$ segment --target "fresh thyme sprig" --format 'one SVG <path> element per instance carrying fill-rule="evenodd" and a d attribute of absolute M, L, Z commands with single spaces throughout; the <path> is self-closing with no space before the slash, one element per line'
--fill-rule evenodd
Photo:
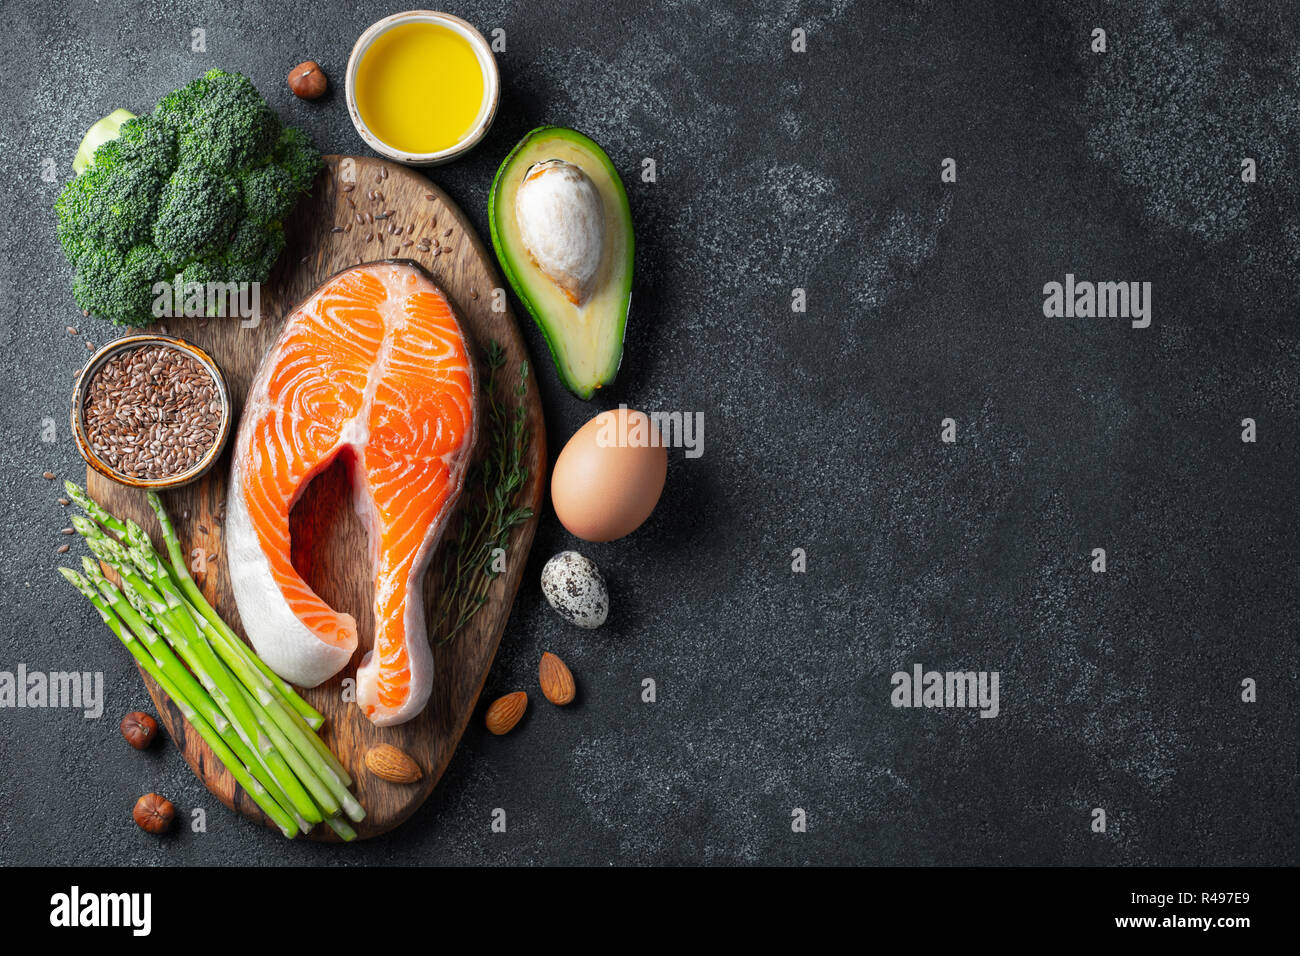
<path fill-rule="evenodd" d="M 440 633 L 442 644 L 459 632 L 487 600 L 487 591 L 498 572 L 493 567 L 493 551 L 506 548 L 512 528 L 532 517 L 532 510 L 516 503 L 530 473 L 524 459 L 529 437 L 525 399 L 529 369 L 527 361 L 520 362 L 519 381 L 512 394 L 498 395 L 500 374 L 506 362 L 505 351 L 494 339 L 487 347 L 486 361 L 488 373 L 486 395 L 488 436 L 485 458 L 474 466 L 466 481 L 467 500 L 461 515 L 458 535 L 444 549 L 442 563 L 442 585 L 434 616 L 435 633 Z"/>

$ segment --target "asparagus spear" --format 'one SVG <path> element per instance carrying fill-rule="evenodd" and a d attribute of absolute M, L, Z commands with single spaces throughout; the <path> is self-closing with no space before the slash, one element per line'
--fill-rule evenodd
<path fill-rule="evenodd" d="M 340 816 L 326 818 L 326 823 L 345 842 L 349 842 L 355 839 L 357 835 L 355 830 L 350 825 L 347 820 Z"/>
<path fill-rule="evenodd" d="M 343 766 L 314 731 L 324 719 L 247 647 L 212 609 L 188 573 L 178 537 L 156 493 L 148 496 L 163 529 L 172 566 L 157 554 L 147 534 L 135 522 L 118 520 L 71 482 L 64 483 L 68 493 L 93 521 L 75 517 L 73 523 L 97 556 L 124 577 L 125 595 L 109 582 L 89 558 L 85 567 L 99 582 L 109 604 L 90 590 L 102 617 L 117 608 L 128 622 L 137 626 L 145 647 L 136 642 L 131 646 L 161 666 L 159 650 L 183 685 L 200 703 L 199 719 L 208 723 L 229 752 L 280 809 L 278 824 L 287 818 L 304 832 L 321 817 L 345 841 L 357 836 L 338 808 L 357 822 L 366 814 L 347 788 L 353 783 Z M 277 756 L 282 756 L 299 778 L 287 781 L 292 792 L 299 779 L 312 791 L 311 797 L 299 790 L 290 799 L 271 770 Z M 231 688 L 242 698 L 243 710 L 271 740 L 251 734 L 245 719 L 232 724 L 229 717 L 242 709 L 229 698 Z M 161 631 L 214 693 L 210 695 L 177 659 L 157 632 Z M 128 547 L 101 531 L 101 525 Z"/>
<path fill-rule="evenodd" d="M 191 576 L 175 529 L 157 493 L 151 491 L 148 495 L 149 504 L 157 516 L 163 535 L 170 563 L 169 570 L 176 584 L 202 616 L 233 645 L 243 649 L 253 665 L 264 674 L 312 729 L 318 729 L 324 724 L 324 717 L 297 694 L 290 685 L 257 656 L 247 652 L 246 645 L 211 606 Z"/>
<path fill-rule="evenodd" d="M 260 672 L 265 685 L 240 677 L 251 690 L 268 685 L 289 705 L 289 720 L 298 732 L 290 735 L 291 739 L 306 740 L 324 764 L 341 783 L 340 799 L 345 803 L 355 800 L 347 792 L 353 781 L 341 763 L 315 732 L 324 722 L 323 716 L 298 695 L 289 684 L 253 653 L 207 602 L 188 571 L 178 537 L 159 496 L 151 491 L 148 498 L 162 529 L 171 561 L 170 566 L 158 557 L 147 534 L 133 521 L 119 521 L 90 498 L 84 490 L 67 480 L 65 487 L 69 495 L 89 515 L 139 549 L 149 558 L 156 558 L 171 580 L 184 593 L 176 595 L 183 603 L 186 599 L 198 613 L 195 618 L 212 645 L 230 665 L 230 655 L 238 655 L 245 664 Z M 359 819 L 360 805 L 356 804 L 350 811 L 354 819 Z M 322 775 L 326 782 L 330 782 L 329 775 Z"/>
<path fill-rule="evenodd" d="M 191 603 L 215 627 L 241 648 L 253 665 L 263 672 L 294 709 L 312 729 L 317 729 L 324 724 L 324 717 L 297 694 L 292 687 L 259 658 L 249 652 L 246 646 L 207 601 L 189 573 L 179 539 L 159 496 L 154 492 L 150 492 L 148 498 L 162 528 L 170 560 L 169 574 Z M 101 524 L 120 539 L 128 540 L 152 550 L 152 544 L 146 533 L 133 522 L 119 520 L 91 498 L 86 491 L 70 481 L 65 481 L 66 494 L 91 518 Z"/>
<path fill-rule="evenodd" d="M 73 520 L 74 528 L 83 534 L 93 554 L 115 570 L 122 579 L 127 600 L 137 612 L 144 610 L 152 612 L 161 627 L 162 634 L 204 685 L 237 732 L 253 750 L 290 799 L 299 814 L 312 823 L 322 822 L 322 815 L 282 755 L 275 747 L 243 695 L 237 681 L 197 632 L 189 612 L 170 595 L 162 596 L 136 573 L 126 549 L 117 541 L 101 533 L 86 519 L 76 516 Z"/>
<path fill-rule="evenodd" d="M 103 525 L 119 537 L 125 534 L 126 530 L 125 524 L 111 514 L 91 498 L 86 491 L 69 480 L 65 480 L 65 490 L 69 497 L 92 519 Z"/>
<path fill-rule="evenodd" d="M 183 584 L 177 584 L 179 576 L 154 551 L 146 533 L 133 522 L 127 521 L 126 540 L 133 545 L 129 550 L 133 561 L 160 592 L 169 593 L 180 603 L 189 605 L 194 621 L 211 645 L 248 689 L 254 692 L 287 737 L 303 750 L 303 756 L 326 783 L 331 783 L 331 776 L 339 779 L 336 797 L 345 802 L 355 799 L 346 792 L 352 781 L 337 759 L 319 738 L 303 714 L 305 710 L 323 722 L 323 718 L 294 692 L 286 683 L 248 649 L 247 645 L 213 612 L 210 619 L 200 608 L 196 608 L 189 592 L 182 593 Z M 201 600 L 202 596 L 187 573 L 184 578 Z M 222 624 L 221 630 L 214 624 L 214 620 Z M 302 707 L 293 708 L 295 699 Z"/>
<path fill-rule="evenodd" d="M 336 756 L 296 710 L 286 707 L 281 709 L 297 730 L 299 735 L 296 739 L 305 739 L 310 747 L 315 750 L 328 769 L 339 781 L 345 790 L 352 785 L 352 779 Z M 225 660 L 228 654 L 235 653 L 226 636 L 215 629 L 207 619 L 194 613 L 195 622 L 204 635 Z M 254 670 L 253 678 L 262 676 L 260 671 Z M 236 642 L 240 648 L 247 648 L 242 642 Z M 258 685 L 251 685 L 250 690 L 258 690 Z"/>
<path fill-rule="evenodd" d="M 105 578 L 95 562 L 87 557 L 82 560 L 87 575 L 103 595 L 97 594 L 88 580 L 70 569 L 60 569 L 60 573 L 92 602 L 106 621 L 144 668 L 163 688 L 197 729 L 192 716 L 197 716 L 221 741 L 232 762 L 222 757 L 223 751 L 214 746 L 213 750 L 260 806 L 284 830 L 285 820 L 294 821 L 289 809 L 292 805 L 272 778 L 262 769 L 252 752 L 234 731 L 209 694 L 180 662 L 152 627 L 124 600 L 120 590 Z M 264 793 L 281 809 L 275 814 L 257 798 Z M 235 770 L 233 762 L 245 767 L 253 779 L 245 782 Z M 185 713 L 185 706 L 190 707 L 191 713 Z"/>
<path fill-rule="evenodd" d="M 208 643 L 243 685 L 241 689 L 248 691 L 246 702 L 271 740 L 327 816 L 337 815 L 341 807 L 354 820 L 364 819 L 364 811 L 339 777 L 310 742 L 309 738 L 319 740 L 309 728 L 301 728 L 293 722 L 290 709 L 285 705 L 268 680 L 241 655 L 224 640 Z M 189 607 L 171 579 L 162 560 L 149 548 L 135 546 L 124 550 L 131 562 L 163 597 L 169 606 L 188 610 L 188 623 L 194 626 L 197 639 L 206 621 Z"/>
<path fill-rule="evenodd" d="M 215 729 L 192 705 L 160 665 L 125 626 L 99 594 L 92 587 L 86 578 L 69 568 L 59 568 L 60 573 L 95 606 L 103 620 L 142 666 L 176 704 L 186 718 L 259 807 L 274 821 L 286 837 L 293 838 L 299 831 L 293 817 L 274 800 L 269 792 L 247 769 Z"/>

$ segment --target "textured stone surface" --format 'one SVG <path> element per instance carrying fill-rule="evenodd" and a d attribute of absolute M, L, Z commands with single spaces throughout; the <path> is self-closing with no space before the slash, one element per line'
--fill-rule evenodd
<path fill-rule="evenodd" d="M 1296 863 L 1297 398 L 1296 22 L 1283 3 L 1190 5 L 1174 19 L 1158 4 L 1054 4 L 1038 15 L 978 16 L 963 3 L 576 4 L 462 3 L 456 10 L 485 30 L 506 29 L 503 106 L 490 136 L 465 160 L 431 173 L 485 230 L 490 175 L 519 135 L 545 121 L 578 126 L 604 145 L 627 181 L 637 228 L 637 285 L 622 375 L 596 405 L 583 405 L 560 388 L 535 328 L 526 328 L 546 403 L 552 452 L 600 406 L 704 412 L 704 457 L 672 452 L 665 498 L 650 523 L 624 542 L 578 544 L 547 514 L 480 711 L 427 807 L 394 834 L 349 849 L 286 842 L 224 811 L 167 744 L 140 755 L 119 740 L 117 719 L 149 702 L 123 649 L 53 572 L 65 519 L 42 472 L 83 473 L 65 425 L 73 369 L 114 330 L 75 313 L 50 208 L 84 127 L 118 105 L 141 108 L 213 65 L 248 72 L 286 120 L 306 127 L 325 151 L 361 152 L 340 98 L 344 64 L 355 35 L 393 7 L 368 1 L 325 10 L 272 2 L 77 4 L 55 1 L 2 9 L 0 328 L 7 370 L 0 382 L 0 668 L 103 670 L 108 703 L 98 722 L 67 711 L 0 710 L 0 862 L 195 863 Z M 1000 671 L 1000 716 L 890 707 L 890 674 L 912 667 Z M 1119 319 L 1043 319 L 1041 288 L 1065 276 L 1154 283 L 1154 323 L 1142 331 Z M 537 579 L 549 555 L 574 546 L 597 561 L 611 586 L 610 623 L 590 634 L 565 624 L 545 605 Z M 130 823 L 131 803 L 149 789 L 208 814 L 208 833 L 153 840 Z M 579 681 L 578 702 L 555 709 L 535 689 L 541 651 L 559 653 Z M 533 703 L 513 734 L 495 739 L 480 724 L 487 701 L 522 687 Z M 283 77 L 307 57 L 325 66 L 334 91 L 318 104 L 294 100 Z M 1107 55 L 1086 52 L 1092 27 L 1109 30 Z M 1240 182 L 1242 157 L 1257 158 L 1260 182 Z M 958 159 L 958 183 L 939 183 L 939 162 Z M 1258 680 L 1259 703 L 1240 702 L 1242 678 Z M 1108 573 L 1089 572 L 1092 548 L 1107 549 Z M 1108 832 L 1090 833 L 1091 808 L 1106 808 Z M 808 313 L 791 313 L 791 288 L 807 289 Z M 789 51 L 794 26 L 808 30 L 808 53 Z M 1258 420 L 1258 443 L 1239 441 L 1244 416 Z M 658 183 L 639 181 L 642 158 L 656 159 Z M 790 832 L 793 807 L 808 811 L 807 833 Z M 194 27 L 206 29 L 207 54 L 189 52 Z M 507 809 L 508 833 L 490 833 L 495 807 Z M 956 419 L 958 442 L 939 442 L 943 418 Z M 791 573 L 792 549 L 807 549 L 807 573 Z M 46 156 L 58 162 L 58 182 L 39 178 Z M 640 702 L 645 677 L 656 680 L 657 703 Z"/>

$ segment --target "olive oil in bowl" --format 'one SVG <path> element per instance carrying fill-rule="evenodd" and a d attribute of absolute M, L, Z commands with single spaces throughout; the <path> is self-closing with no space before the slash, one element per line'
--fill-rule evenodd
<path fill-rule="evenodd" d="M 493 59 L 485 40 L 470 25 L 444 14 L 403 14 L 375 24 L 359 39 L 347 79 L 355 126 L 373 147 L 392 158 L 411 163 L 434 163 L 450 159 L 472 146 L 483 135 L 495 111 L 498 84 Z"/>

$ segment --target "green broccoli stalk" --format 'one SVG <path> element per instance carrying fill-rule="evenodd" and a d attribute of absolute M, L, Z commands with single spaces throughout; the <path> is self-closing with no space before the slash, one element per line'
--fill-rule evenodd
<path fill-rule="evenodd" d="M 284 127 L 250 81 L 242 75 L 213 69 L 196 81 L 163 97 L 152 113 L 139 117 L 120 109 L 94 124 L 83 140 L 73 166 L 79 176 L 67 184 L 56 201 L 57 235 L 67 258 L 76 267 L 73 294 L 82 310 L 119 324 L 144 325 L 154 321 L 155 286 L 181 276 L 186 282 L 259 282 L 265 280 L 285 244 L 283 223 L 301 194 L 309 190 L 323 163 L 303 131 Z"/>

